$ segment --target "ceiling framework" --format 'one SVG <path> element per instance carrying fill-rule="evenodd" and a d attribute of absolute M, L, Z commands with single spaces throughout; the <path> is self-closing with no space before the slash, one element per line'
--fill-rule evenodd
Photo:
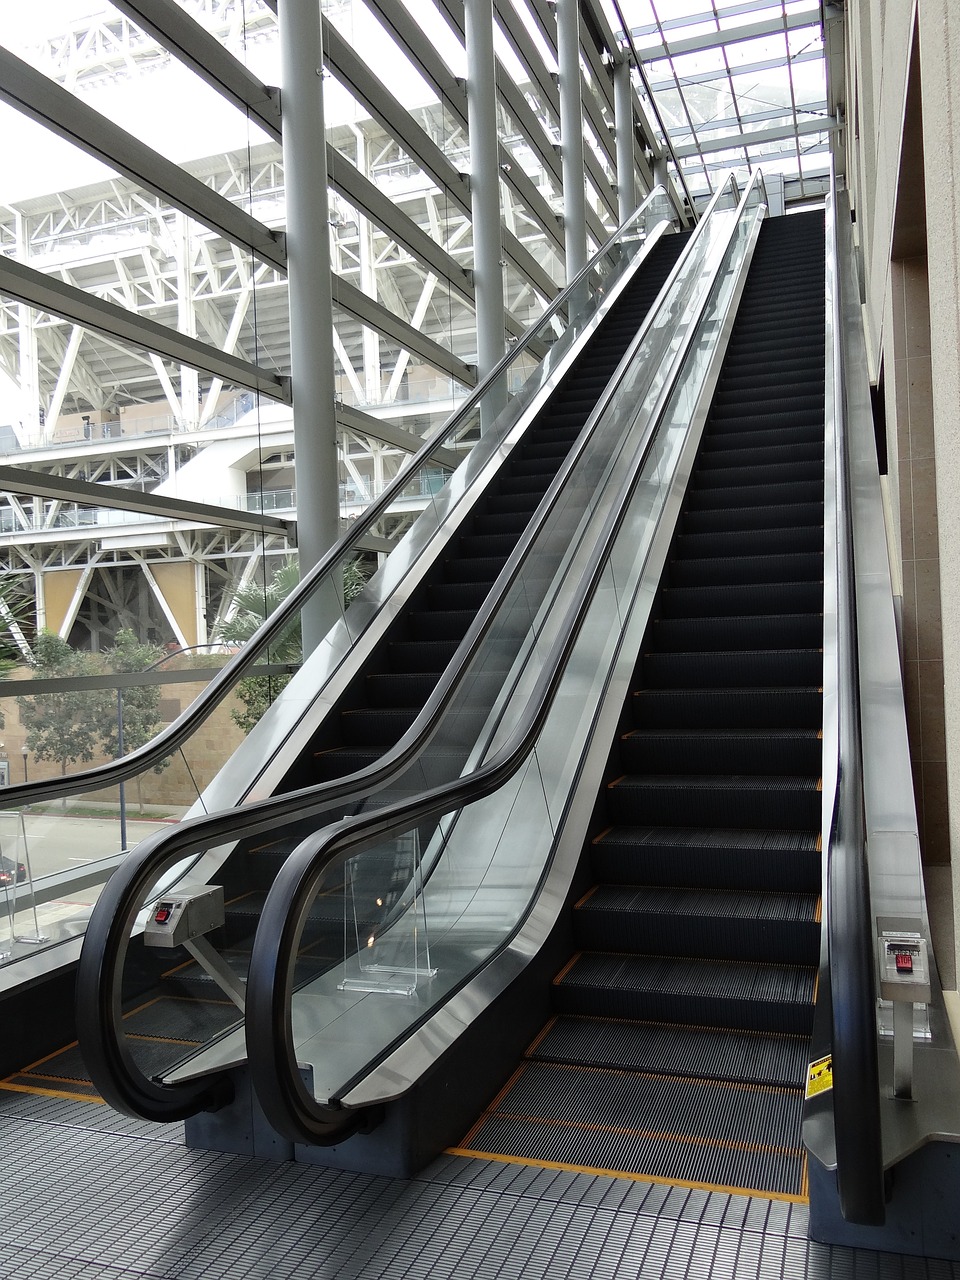
<path fill-rule="evenodd" d="M 599 0 L 625 46 L 624 23 L 642 64 L 645 77 L 690 191 L 700 206 L 710 198 L 723 174 L 732 169 L 747 175 L 760 166 L 775 186 L 782 181 L 786 201 L 804 201 L 822 196 L 828 179 L 830 135 L 836 124 L 827 100 L 820 0 L 656 0 Z"/>
<path fill-rule="evenodd" d="M 42 574 L 68 568 L 97 574 L 103 601 L 138 596 L 110 576 L 141 572 L 153 562 L 202 564 L 214 599 L 255 554 L 261 562 L 292 553 L 296 495 L 289 453 L 289 331 L 280 94 L 252 70 L 277 44 L 276 6 L 264 0 L 104 0 L 66 30 L 47 31 L 30 45 L 0 48 L 0 97 L 25 117 L 109 167 L 109 175 L 87 185 L 0 203 L 0 379 L 20 389 L 19 409 L 0 429 L 7 460 L 17 465 L 0 492 L 0 564 L 12 574 Z M 338 404 L 341 515 L 350 518 L 382 490 L 474 384 L 477 342 L 462 0 L 390 5 L 383 0 L 321 0 L 328 129 L 326 138 Z M 505 342 L 523 336 L 565 284 L 556 15 L 547 0 L 495 0 Z M 207 96 L 243 113 L 246 143 L 184 162 L 150 147 L 121 114 L 109 115 L 111 93 L 129 81 L 146 97 L 182 64 Z M 613 66 L 621 55 L 598 0 L 583 0 L 581 59 L 588 234 L 601 244 L 618 222 Z M 630 118 L 639 189 L 649 189 L 662 147 L 641 92 L 633 95 Z M 406 529 L 430 496 L 405 500 L 384 525 L 393 538 Z M 225 461 L 222 495 L 204 481 L 203 453 L 214 447 Z M 229 500 L 244 514 L 231 520 L 208 505 Z M 23 469 L 44 475 L 31 494 Z M 457 454 L 438 460 L 453 469 Z"/>

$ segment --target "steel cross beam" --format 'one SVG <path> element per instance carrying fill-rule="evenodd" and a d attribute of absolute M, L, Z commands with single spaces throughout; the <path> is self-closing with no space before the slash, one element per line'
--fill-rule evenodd
<path fill-rule="evenodd" d="M 0 292 L 20 302 L 119 340 L 125 344 L 141 347 L 224 380 L 228 385 L 239 385 L 287 404 L 292 403 L 288 381 L 282 375 L 262 368 L 103 299 L 15 260 L 0 255 Z"/>
<path fill-rule="evenodd" d="M 228 200 L 66 90 L 9 51 L 0 46 L 0 99 L 46 128 L 152 192 L 231 241 L 249 248 L 255 255 L 283 272 L 287 266 L 282 232 L 277 234 Z"/>
<path fill-rule="evenodd" d="M 12 466 L 0 465 L 0 491 L 103 508 L 118 509 L 171 520 L 195 520 L 207 524 L 233 528 L 260 533 L 267 532 L 290 535 L 290 522 L 259 514 L 160 495 L 57 476 Z"/>
<path fill-rule="evenodd" d="M 150 34 L 176 58 L 242 111 L 248 112 L 270 136 L 279 142 L 281 135 L 280 107 L 278 91 L 265 85 L 222 45 L 220 41 L 203 27 L 173 0 L 116 0 L 114 5 Z"/>

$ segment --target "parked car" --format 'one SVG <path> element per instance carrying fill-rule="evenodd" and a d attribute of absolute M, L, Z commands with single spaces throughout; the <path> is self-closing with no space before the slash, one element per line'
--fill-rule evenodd
<path fill-rule="evenodd" d="M 25 881 L 27 875 L 26 868 L 22 862 L 15 862 L 3 855 L 0 859 L 0 888 Z"/>

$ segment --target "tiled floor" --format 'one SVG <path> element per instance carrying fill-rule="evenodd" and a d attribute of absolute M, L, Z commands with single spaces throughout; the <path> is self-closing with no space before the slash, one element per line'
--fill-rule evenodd
<path fill-rule="evenodd" d="M 248 1277 L 365 1279 L 409 1277 L 466 1280 L 552 1277 L 576 1280 L 716 1277 L 814 1279 L 827 1277 L 960 1280 L 960 1265 L 809 1243 L 805 1208 L 771 1200 L 663 1187 L 647 1183 L 444 1156 L 411 1182 L 185 1149 L 180 1131 L 125 1119 L 104 1107 L 0 1090 L 0 1279 L 7 1280 L 109 1280 L 140 1276 L 155 1280 L 242 1280 Z"/>

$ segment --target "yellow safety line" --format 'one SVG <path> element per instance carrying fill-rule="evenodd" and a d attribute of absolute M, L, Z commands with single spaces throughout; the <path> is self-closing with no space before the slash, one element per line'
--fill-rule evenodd
<path fill-rule="evenodd" d="M 521 1157 L 460 1147 L 446 1148 L 445 1154 L 490 1160 L 503 1163 L 617 1178 L 638 1182 L 648 1182 L 660 1185 L 682 1187 L 719 1193 L 743 1195 L 792 1203 L 806 1204 L 810 1201 L 807 1194 L 795 1194 L 668 1178 L 650 1174 L 642 1174 L 540 1159 Z M 806 1160 L 804 1156 L 803 1161 L 803 1184 L 806 1188 Z"/>
<path fill-rule="evenodd" d="M 3 1081 L 0 1085 L 0 1089 L 29 1094 L 90 1103 L 97 1105 L 106 1105 L 103 1099 L 97 1095 L 85 1095 L 73 1093 L 66 1091 L 21 1085 Z"/>

